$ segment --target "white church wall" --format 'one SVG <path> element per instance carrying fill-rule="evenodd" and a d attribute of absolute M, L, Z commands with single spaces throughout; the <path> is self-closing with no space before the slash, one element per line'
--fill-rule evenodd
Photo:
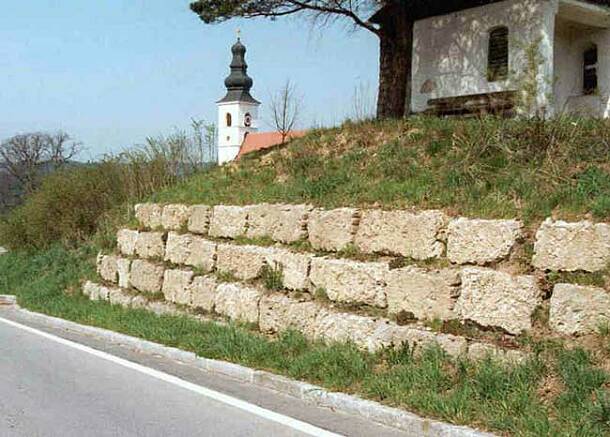
<path fill-rule="evenodd" d="M 233 160 L 238 154 L 246 133 L 257 131 L 258 109 L 258 104 L 243 102 L 218 103 L 218 162 L 221 164 Z M 252 121 L 250 126 L 245 125 L 246 114 L 250 114 Z M 231 115 L 231 126 L 227 126 L 227 114 Z"/>
<path fill-rule="evenodd" d="M 548 99 L 552 95 L 554 29 L 557 6 L 556 0 L 508 0 L 501 2 L 416 21 L 414 28 L 414 41 L 412 91 L 412 111 L 421 112 L 427 109 L 429 99 L 513 90 L 518 90 L 515 78 L 524 70 L 526 61 L 525 50 L 532 41 L 539 41 L 539 52 L 546 61 L 540 68 L 538 105 L 552 112 Z M 498 26 L 508 26 L 509 33 L 509 79 L 490 83 L 487 78 L 487 58 L 489 31 Z"/>
<path fill-rule="evenodd" d="M 558 112 L 573 112 L 595 116 L 608 116 L 610 99 L 610 53 L 608 49 L 610 42 L 610 31 L 603 29 L 596 29 L 569 22 L 563 19 L 558 19 L 556 27 L 555 58 L 555 75 L 554 92 L 555 104 Z M 592 95 L 583 95 L 583 62 L 584 52 L 594 44 L 598 47 L 598 92 Z"/>

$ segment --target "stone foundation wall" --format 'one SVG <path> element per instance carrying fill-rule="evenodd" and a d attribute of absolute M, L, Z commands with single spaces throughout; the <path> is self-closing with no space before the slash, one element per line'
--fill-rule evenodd
<path fill-rule="evenodd" d="M 549 271 L 557 277 L 563 274 L 602 275 L 610 262 L 610 225 L 585 222 L 569 223 L 547 219 L 529 242 L 521 223 L 515 220 L 487 220 L 452 218 L 439 211 L 391 211 L 347 209 L 323 210 L 304 205 L 197 206 L 144 204 L 135 207 L 140 230 L 123 229 L 117 233 L 117 254 L 100 255 L 97 270 L 106 285 L 90 294 L 96 298 L 121 301 L 116 290 L 142 298 L 142 294 L 163 296 L 164 301 L 153 301 L 152 305 L 177 305 L 259 325 L 262 332 L 273 333 L 290 328 L 299 330 L 311 338 L 332 341 L 351 341 L 370 350 L 406 342 L 412 345 L 435 342 L 451 353 L 479 356 L 487 352 L 503 357 L 516 355 L 480 338 L 468 338 L 435 332 L 425 327 L 455 321 L 497 332 L 508 338 L 531 330 L 541 309 L 549 311 L 549 328 L 559 335 L 589 334 L 610 321 L 610 293 L 602 287 L 548 281 Z M 521 263 L 528 264 L 524 273 L 513 268 L 518 251 Z M 533 247 L 532 260 L 523 259 L 526 246 Z"/>

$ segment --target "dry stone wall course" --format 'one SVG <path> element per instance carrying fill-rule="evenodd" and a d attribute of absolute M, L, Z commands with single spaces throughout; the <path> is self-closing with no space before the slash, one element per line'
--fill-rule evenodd
<path fill-rule="evenodd" d="M 214 310 L 214 306 L 216 291 L 218 283 L 215 277 L 209 276 L 196 276 L 193 280 L 190 286 L 190 292 L 192 301 L 191 303 L 194 308 L 200 308 L 206 311 L 210 312 Z"/>
<path fill-rule="evenodd" d="M 202 269 L 205 272 L 210 272 L 215 268 L 216 243 L 205 239 L 202 237 L 190 234 L 180 234 L 173 232 L 169 232 L 167 239 L 165 255 L 165 260 L 175 264 L 181 264 Z"/>
<path fill-rule="evenodd" d="M 131 256 L 135 255 L 137 241 L 138 241 L 139 232 L 135 230 L 124 229 L 117 231 L 117 245 L 120 253 L 126 256 Z"/>
<path fill-rule="evenodd" d="M 162 289 L 162 292 L 166 300 L 172 303 L 187 305 L 192 305 L 192 290 L 191 285 L 194 275 L 192 271 L 173 269 L 167 269 L 164 274 Z"/>
<path fill-rule="evenodd" d="M 364 210 L 355 238 L 355 245 L 364 253 L 382 253 L 399 255 L 419 260 L 424 260 L 441 257 L 444 250 L 444 244 L 440 240 L 448 218 L 442 212 L 433 210 L 416 213 L 401 211 Z"/>
<path fill-rule="evenodd" d="M 397 314 L 404 311 L 411 314 L 418 319 L 427 320 L 439 319 L 446 320 L 455 318 L 454 312 L 456 289 L 460 282 L 459 271 L 452 269 L 437 270 L 433 271 L 413 266 L 390 271 L 387 276 L 387 286 L 386 290 L 389 314 Z"/>
<path fill-rule="evenodd" d="M 162 227 L 167 230 L 180 230 L 186 227 L 190 216 L 190 207 L 185 205 L 177 204 L 170 204 L 163 207 L 162 217 L 161 219 Z"/>
<path fill-rule="evenodd" d="M 150 258 L 163 259 L 165 252 L 164 232 L 139 232 L 135 249 L 135 254 L 143 258 Z"/>
<path fill-rule="evenodd" d="M 205 205 L 195 205 L 190 208 L 190 215 L 187 226 L 189 232 L 202 235 L 207 235 L 208 233 L 212 211 L 212 207 Z"/>
<path fill-rule="evenodd" d="M 345 303 L 365 304 L 385 308 L 387 304 L 385 285 L 385 279 L 390 268 L 386 263 L 376 262 L 365 263 L 341 259 L 324 258 L 312 258 L 310 277 L 313 290 L 323 289 L 330 300 Z"/>
<path fill-rule="evenodd" d="M 142 292 L 153 293 L 157 293 L 161 291 L 164 273 L 164 269 L 163 266 L 158 265 L 149 261 L 137 259 L 131 263 L 130 280 L 131 286 Z"/>
<path fill-rule="evenodd" d="M 313 248 L 318 250 L 333 251 L 339 251 L 353 244 L 356 231 L 359 220 L 359 210 L 352 208 L 340 208 L 331 210 L 315 209 L 309 214 L 307 227 L 308 231 L 308 239 Z"/>
<path fill-rule="evenodd" d="M 463 319 L 473 321 L 483 326 L 501 328 L 512 334 L 519 334 L 532 328 L 532 316 L 535 310 L 542 302 L 542 295 L 534 276 L 513 276 L 509 274 L 489 269 L 469 267 L 463 269 L 461 276 L 462 283 L 458 300 L 456 306 L 456 311 Z"/>
<path fill-rule="evenodd" d="M 213 207 L 212 215 L 209 230 L 209 235 L 213 237 L 224 238 L 235 238 L 246 235 L 247 225 L 248 211 L 247 207 L 218 205 Z"/>
<path fill-rule="evenodd" d="M 136 218 L 140 223 L 143 226 L 150 229 L 154 229 L 158 228 L 162 226 L 162 222 L 163 208 L 161 205 L 150 203 L 144 204 L 137 204 L 135 207 L 135 214 Z"/>
<path fill-rule="evenodd" d="M 477 264 L 482 265 L 498 261 L 507 257 L 521 235 L 521 224 L 515 220 L 484 220 L 459 218 L 449 222 L 447 234 L 447 257 L 451 262 L 459 264 Z"/>
<path fill-rule="evenodd" d="M 216 312 L 238 322 L 258 323 L 259 319 L 259 303 L 263 293 L 257 289 L 232 283 L 222 283 L 216 288 L 215 303 L 215 308 Z"/>
<path fill-rule="evenodd" d="M 572 223 L 547 219 L 540 227 L 536 235 L 536 241 L 534 247 L 533 265 L 538 268 L 550 270 L 573 271 L 583 270 L 584 271 L 593 272 L 605 269 L 610 264 L 610 225 L 604 223 L 594 224 L 587 221 Z"/>
<path fill-rule="evenodd" d="M 550 314 L 549 323 L 552 329 L 563 334 L 587 334 L 596 332 L 602 325 L 610 325 L 610 293 L 602 288 L 576 285 L 572 284 L 557 284 L 554 288 L 550 303 Z"/>

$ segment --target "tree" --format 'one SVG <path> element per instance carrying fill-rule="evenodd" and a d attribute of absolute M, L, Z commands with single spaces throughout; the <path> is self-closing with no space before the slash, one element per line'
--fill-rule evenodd
<path fill-rule="evenodd" d="M 264 17 L 273 19 L 283 16 L 299 13 L 306 13 L 317 22 L 323 24 L 338 19 L 348 20 L 356 26 L 374 33 L 380 40 L 380 59 L 379 86 L 377 104 L 377 114 L 378 118 L 401 117 L 409 112 L 410 104 L 411 58 L 413 40 L 413 20 L 409 18 L 407 1 L 401 0 L 196 0 L 189 7 L 206 23 L 222 22 L 237 17 L 247 18 Z M 382 14 L 374 14 L 384 6 Z M 368 20 L 374 15 L 374 23 Z"/>
<path fill-rule="evenodd" d="M 283 145 L 292 130 L 293 130 L 299 118 L 302 101 L 301 97 L 297 93 L 296 86 L 288 79 L 278 92 L 272 96 L 270 103 L 270 107 L 273 125 L 276 130 L 281 136 L 281 141 Z"/>
<path fill-rule="evenodd" d="M 60 131 L 55 133 L 36 132 L 16 135 L 0 143 L 0 157 L 3 161 L 7 172 L 18 181 L 27 194 L 36 188 L 43 165 L 48 164 L 54 169 L 61 167 L 74 157 L 81 149 L 81 144 L 72 140 L 67 133 Z"/>

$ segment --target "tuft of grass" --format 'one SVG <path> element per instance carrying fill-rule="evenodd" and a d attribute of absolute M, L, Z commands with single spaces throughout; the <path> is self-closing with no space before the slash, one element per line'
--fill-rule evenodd
<path fill-rule="evenodd" d="M 39 253 L 12 252 L 0 257 L 0 293 L 16 293 L 20 305 L 28 309 L 86 324 L 102 327 L 190 351 L 204 357 L 225 360 L 313 382 L 333 390 L 349 392 L 457 424 L 472 425 L 500 433 L 513 435 L 604 436 L 610 432 L 609 413 L 608 374 L 597 368 L 591 356 L 579 349 L 567 350 L 559 346 L 549 350 L 549 359 L 535 358 L 512 367 L 488 359 L 477 363 L 449 357 L 438 347 L 424 349 L 416 354 L 405 345 L 397 349 L 386 349 L 374 354 L 359 350 L 352 344 L 328 344 L 308 341 L 298 332 L 284 332 L 274 340 L 236 324 L 221 325 L 209 322 L 200 322 L 184 316 L 156 315 L 145 310 L 129 309 L 101 302 L 92 302 L 78 292 L 82 279 L 95 276 L 95 257 L 100 247 L 88 243 L 77 249 L 67 249 L 57 245 Z M 551 402 L 540 394 L 539 388 L 550 374 L 562 381 L 561 388 Z"/>
<path fill-rule="evenodd" d="M 261 270 L 260 275 L 264 285 L 268 290 L 277 291 L 284 289 L 284 279 L 283 270 L 281 265 L 276 263 L 276 265 L 274 266 L 265 265 Z"/>

